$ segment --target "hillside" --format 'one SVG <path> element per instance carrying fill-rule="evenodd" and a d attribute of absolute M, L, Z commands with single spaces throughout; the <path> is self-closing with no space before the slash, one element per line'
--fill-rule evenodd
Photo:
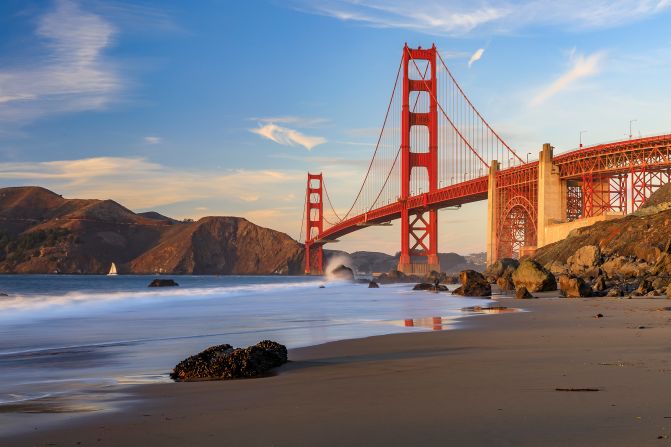
<path fill-rule="evenodd" d="M 662 187 L 649 198 L 644 206 L 636 212 L 619 219 L 600 222 L 593 225 L 575 230 L 565 239 L 541 248 L 535 254 L 534 258 L 542 264 L 550 266 L 554 263 L 558 265 L 566 264 L 568 258 L 576 253 L 579 248 L 586 246 L 598 246 L 604 258 L 624 257 L 632 261 L 637 261 L 653 264 L 657 261 L 671 239 L 671 184 Z"/>
<path fill-rule="evenodd" d="M 153 212 L 137 214 L 111 200 L 94 200 L 66 199 L 48 190 L 38 187 L 0 188 L 0 273 L 106 273 L 114 261 L 121 273 L 155 273 L 242 274 L 301 273 L 303 258 L 302 246 L 283 233 L 257 226 L 242 218 L 232 217 L 207 217 L 195 222 L 182 223 Z"/>

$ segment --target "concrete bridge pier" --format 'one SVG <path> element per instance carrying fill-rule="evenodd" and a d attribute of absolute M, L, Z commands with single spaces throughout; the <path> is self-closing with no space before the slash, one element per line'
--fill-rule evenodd
<path fill-rule="evenodd" d="M 489 168 L 488 181 L 488 198 L 487 227 L 486 250 L 487 255 L 486 260 L 487 265 L 490 265 L 498 259 L 498 244 L 497 231 L 498 219 L 497 186 L 497 173 L 499 168 L 499 164 L 497 160 L 493 160 Z"/>
<path fill-rule="evenodd" d="M 549 234 L 550 225 L 565 222 L 567 217 L 567 182 L 561 180 L 558 169 L 553 164 L 553 148 L 549 143 L 545 143 L 539 155 L 538 176 L 538 191 L 537 236 L 536 247 L 529 247 L 532 251 L 537 247 L 541 247 L 555 240 L 552 234 Z"/>

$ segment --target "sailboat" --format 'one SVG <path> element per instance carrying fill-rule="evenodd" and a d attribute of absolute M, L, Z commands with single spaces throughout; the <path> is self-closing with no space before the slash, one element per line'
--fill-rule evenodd
<path fill-rule="evenodd" d="M 114 262 L 112 262 L 109 272 L 107 275 L 108 276 L 114 276 L 118 275 L 116 266 Z"/>

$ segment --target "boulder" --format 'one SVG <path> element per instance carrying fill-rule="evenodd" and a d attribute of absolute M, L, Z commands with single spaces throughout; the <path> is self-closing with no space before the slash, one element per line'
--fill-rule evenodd
<path fill-rule="evenodd" d="M 622 290 L 619 287 L 615 286 L 608 290 L 608 291 L 606 294 L 607 297 L 620 297 L 624 295 Z"/>
<path fill-rule="evenodd" d="M 650 281 L 646 279 L 641 279 L 637 288 L 634 292 L 635 292 L 637 296 L 643 296 L 653 291 L 653 287 Z"/>
<path fill-rule="evenodd" d="M 634 278 L 642 276 L 650 271 L 650 266 L 645 262 L 632 259 L 621 256 L 616 256 L 605 261 L 601 266 L 601 268 L 608 278 Z"/>
<path fill-rule="evenodd" d="M 518 268 L 520 262 L 516 259 L 510 258 L 503 258 L 488 266 L 484 274 L 487 279 L 494 283 L 498 278 L 503 277 L 510 277 L 514 271 Z"/>
<path fill-rule="evenodd" d="M 491 296 L 491 286 L 482 274 L 473 270 L 466 270 L 459 273 L 460 284 L 462 285 L 451 293 L 463 296 L 468 296 L 487 297 Z"/>
<path fill-rule="evenodd" d="M 504 276 L 500 276 L 496 281 L 497 286 L 498 285 L 500 290 L 504 292 L 514 290 L 515 288 L 513 281 L 512 283 L 512 278 Z"/>
<path fill-rule="evenodd" d="M 554 275 L 537 262 L 526 258 L 525 260 L 521 261 L 519 266 L 511 276 L 516 289 L 523 286 L 530 292 L 552 291 L 557 290 L 557 284 Z"/>
<path fill-rule="evenodd" d="M 569 272 L 575 275 L 582 275 L 585 271 L 593 269 L 601 263 L 601 252 L 598 246 L 594 245 L 587 245 L 580 248 L 571 256 L 567 260 L 567 265 Z"/>
<path fill-rule="evenodd" d="M 154 278 L 148 286 L 149 287 L 174 287 L 180 285 L 172 279 L 155 279 Z"/>
<path fill-rule="evenodd" d="M 607 288 L 604 276 L 598 276 L 595 280 L 592 286 L 593 291 L 597 291 L 599 292 L 603 291 Z"/>
<path fill-rule="evenodd" d="M 414 290 L 432 291 L 435 292 L 448 291 L 447 287 L 436 282 L 434 283 L 420 283 L 414 286 L 413 289 Z"/>
<path fill-rule="evenodd" d="M 379 288 L 379 287 L 378 283 L 374 281 L 370 281 L 368 284 L 368 288 Z"/>
<path fill-rule="evenodd" d="M 525 286 L 522 286 L 516 290 L 516 294 L 515 295 L 516 299 L 531 299 L 535 297 L 527 290 Z"/>
<path fill-rule="evenodd" d="M 667 298 L 671 299 L 671 284 L 667 287 L 666 292 L 666 294 Z"/>
<path fill-rule="evenodd" d="M 592 291 L 590 286 L 580 277 L 572 277 L 568 275 L 562 275 L 559 279 L 559 284 L 560 290 L 563 296 L 572 298 L 575 297 L 589 297 Z"/>
<path fill-rule="evenodd" d="M 653 280 L 651 284 L 653 288 L 657 290 L 661 289 L 666 290 L 666 289 L 671 281 L 668 277 L 658 277 Z"/>
<path fill-rule="evenodd" d="M 335 268 L 329 273 L 332 278 L 337 280 L 341 280 L 354 281 L 354 275 L 352 269 L 344 265 L 340 265 Z"/>
<path fill-rule="evenodd" d="M 211 379 L 225 380 L 230 379 L 257 377 L 276 367 L 288 362 L 286 347 L 274 341 L 265 340 L 247 348 L 234 348 L 228 344 L 214 346 L 207 349 L 178 363 L 170 374 L 171 378 L 176 381 L 189 381 Z"/>
<path fill-rule="evenodd" d="M 566 265 L 560 262 L 555 260 L 545 265 L 544 267 L 554 275 L 557 276 L 568 273 L 568 269 Z"/>

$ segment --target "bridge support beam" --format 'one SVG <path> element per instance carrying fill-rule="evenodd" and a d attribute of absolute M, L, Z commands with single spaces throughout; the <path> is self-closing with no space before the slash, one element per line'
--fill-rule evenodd
<path fill-rule="evenodd" d="M 416 48 L 412 49 L 405 44 L 403 52 L 403 87 L 401 122 L 401 194 L 400 201 L 402 205 L 401 218 L 401 249 L 398 270 L 407 274 L 425 274 L 433 270 L 440 271 L 440 265 L 438 255 L 438 217 L 436 209 L 427 209 L 410 212 L 408 208 L 408 199 L 411 195 L 410 187 L 413 168 L 426 169 L 428 176 L 428 189 L 430 193 L 437 190 L 438 162 L 438 135 L 436 46 L 429 49 Z M 411 131 L 413 126 L 425 126 L 428 133 L 428 152 L 416 147 L 411 147 Z M 427 94 L 429 98 L 429 111 L 420 113 L 410 109 L 410 98 L 412 93 L 416 95 Z M 430 78 L 421 72 L 414 74 L 421 79 L 410 79 L 409 70 L 419 71 L 416 60 L 426 61 L 430 70 Z M 413 257 L 425 258 L 425 262 L 413 262 Z"/>
<path fill-rule="evenodd" d="M 314 242 L 315 238 L 323 232 L 323 178 L 322 174 L 308 174 L 306 192 L 306 203 L 305 208 L 306 212 L 305 255 L 305 274 L 310 275 L 315 274 L 319 275 L 323 274 L 323 244 Z"/>
<path fill-rule="evenodd" d="M 560 222 L 565 222 L 567 215 L 567 208 L 568 186 L 566 181 L 562 181 L 559 174 L 559 170 L 553 165 L 553 148 L 549 143 L 545 143 L 539 155 L 538 176 L 538 193 L 537 236 L 537 248 L 548 244 L 546 231 L 549 225 Z"/>
<path fill-rule="evenodd" d="M 498 217 L 498 205 L 497 182 L 497 174 L 499 167 L 498 161 L 493 160 L 489 168 L 488 187 L 488 203 L 487 226 L 486 251 L 487 255 L 486 260 L 487 265 L 490 265 L 498 259 L 498 247 L 499 243 L 497 235 Z"/>

